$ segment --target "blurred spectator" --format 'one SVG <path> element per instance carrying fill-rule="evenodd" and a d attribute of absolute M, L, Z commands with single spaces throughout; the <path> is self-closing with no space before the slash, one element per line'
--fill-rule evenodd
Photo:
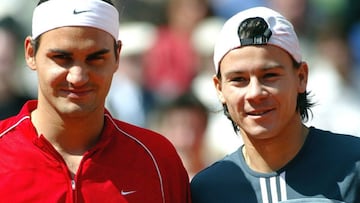
<path fill-rule="evenodd" d="M 359 22 L 354 24 L 351 28 L 348 34 L 348 43 L 350 47 L 351 56 L 354 64 L 354 68 L 353 69 L 354 73 L 352 75 L 352 79 L 355 83 L 358 93 L 356 94 L 360 94 L 360 81 L 358 78 L 360 74 L 360 28 L 360 19 Z"/>
<path fill-rule="evenodd" d="M 360 1 L 356 0 L 348 0 L 346 8 L 344 12 L 345 18 L 344 22 L 347 26 L 346 25 L 346 30 L 348 34 L 348 45 L 349 43 L 352 58 L 354 61 L 354 70 L 353 79 L 356 83 L 357 89 L 358 90 L 357 94 L 360 94 L 360 81 L 358 78 L 360 74 L 360 20 Z M 360 101 L 358 101 L 358 105 L 360 105 Z"/>
<path fill-rule="evenodd" d="M 210 17 L 212 18 L 207 18 L 202 21 L 198 25 L 194 30 L 192 37 L 192 42 L 197 53 L 199 57 L 199 70 L 196 76 L 193 80 L 192 85 L 192 90 L 197 96 L 203 102 L 211 109 L 218 109 L 222 107 L 217 97 L 215 87 L 213 87 L 212 77 L 215 73 L 213 65 L 213 56 L 214 42 L 223 24 L 224 20 L 218 17 Z"/>
<path fill-rule="evenodd" d="M 145 22 L 145 21 L 156 25 L 164 22 L 165 18 L 164 10 L 166 0 L 115 0 L 117 1 L 112 1 L 114 2 L 116 7 L 119 8 L 120 14 L 120 21 L 123 22 L 133 22 L 135 21 L 140 22 Z"/>
<path fill-rule="evenodd" d="M 211 7 L 213 11 L 215 16 L 225 19 L 227 19 L 239 11 L 247 9 L 252 7 L 259 6 L 266 6 L 268 1 L 264 0 L 209 0 Z"/>
<path fill-rule="evenodd" d="M 6 0 L 0 0 L 0 18 L 3 18 L 9 16 L 13 18 L 20 26 L 21 24 L 21 29 L 26 32 L 31 29 L 31 20 L 32 12 L 38 2 L 37 1 L 21 0 L 10 0 L 12 1 Z M 23 41 L 23 39 L 21 39 L 21 44 Z M 23 49 L 23 47 L 20 48 Z"/>
<path fill-rule="evenodd" d="M 212 78 L 215 73 L 213 62 L 213 53 L 215 40 L 224 22 L 225 21 L 221 18 L 214 16 L 205 19 L 199 23 L 193 33 L 192 41 L 196 50 L 199 55 L 200 63 L 200 70 L 192 82 L 192 90 L 197 97 L 206 105 L 209 110 L 209 120 L 207 133 L 210 146 L 215 149 L 225 154 L 232 152 L 237 149 L 242 142 L 241 138 L 235 134 L 227 118 L 223 114 L 222 106 L 217 96 L 217 93 Z"/>
<path fill-rule="evenodd" d="M 192 32 L 199 22 L 207 16 L 208 6 L 206 0 L 169 0 L 167 7 L 167 23 L 158 27 L 157 32 L 157 37 L 153 47 L 150 48 L 146 54 L 145 63 L 145 86 L 153 95 L 157 102 L 165 102 L 174 99 L 189 90 L 194 76 L 196 75 L 198 64 L 197 54 L 192 45 L 191 40 Z"/>
<path fill-rule="evenodd" d="M 155 35 L 155 27 L 153 24 L 145 22 L 129 22 L 121 24 L 119 34 L 119 38 L 122 42 L 123 45 L 120 54 L 120 62 L 118 71 L 114 75 L 111 87 L 106 101 L 106 105 L 111 112 L 113 116 L 121 120 L 140 126 L 144 127 L 146 121 L 147 111 L 147 105 L 151 102 L 147 98 L 146 93 L 143 87 L 143 54 L 153 44 Z"/>
<path fill-rule="evenodd" d="M 358 91 L 355 81 L 359 78 L 354 78 L 354 74 L 356 74 L 354 67 L 355 63 L 351 56 L 349 47 L 346 38 L 341 29 L 337 29 L 332 27 L 332 29 L 321 32 L 317 41 L 317 49 L 318 54 L 313 65 L 317 67 L 317 68 L 311 70 L 308 87 L 313 94 L 314 100 L 318 104 L 311 110 L 315 113 L 313 119 L 309 121 L 309 125 L 314 125 L 328 129 L 334 132 L 340 132 L 360 136 L 360 108 L 359 101 L 360 103 L 359 89 Z"/>
<path fill-rule="evenodd" d="M 17 114 L 22 106 L 29 98 L 25 93 L 20 91 L 19 84 L 21 80 L 16 74 L 17 72 L 17 60 L 18 52 L 20 44 L 18 42 L 22 41 L 23 32 L 21 26 L 11 17 L 5 17 L 0 20 L 0 120 L 10 116 Z"/>
<path fill-rule="evenodd" d="M 165 136 L 173 143 L 179 154 L 190 177 L 191 178 L 198 172 L 216 159 L 219 155 L 217 154 L 207 146 L 207 139 L 206 132 L 208 121 L 208 111 L 205 105 L 201 103 L 196 96 L 191 93 L 187 93 L 174 100 L 157 108 L 152 114 L 152 119 L 148 120 L 150 121 L 149 126 L 153 129 L 161 133 Z"/>

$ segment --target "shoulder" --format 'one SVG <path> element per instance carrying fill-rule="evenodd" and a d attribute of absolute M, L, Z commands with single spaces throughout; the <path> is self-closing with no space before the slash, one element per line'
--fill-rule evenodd
<path fill-rule="evenodd" d="M 25 116 L 21 116 L 17 115 L 19 116 L 14 116 L 0 121 L 0 141 L 6 135 L 11 132 L 13 132 L 13 130 L 23 123 L 23 121 L 27 120 L 31 117 L 24 115 Z"/>
<path fill-rule="evenodd" d="M 351 148 L 353 147 L 359 150 L 360 152 L 360 147 L 358 147 L 360 143 L 360 137 L 359 137 L 352 135 L 336 133 L 329 131 L 324 130 L 311 127 L 309 133 L 310 140 L 311 139 L 318 140 L 322 142 L 324 143 L 322 144 L 327 144 L 331 145 L 336 148 L 337 146 L 342 147 L 346 146 Z"/>
<path fill-rule="evenodd" d="M 236 160 L 238 151 L 233 153 L 221 160 L 217 162 L 200 172 L 192 179 L 190 184 L 191 188 L 191 193 L 193 201 L 198 202 L 210 203 L 211 202 L 218 202 L 220 198 L 224 202 L 255 202 L 249 200 L 256 195 L 250 193 L 254 191 L 244 171 Z"/>
<path fill-rule="evenodd" d="M 142 143 L 147 146 L 152 147 L 156 147 L 161 146 L 160 149 L 163 148 L 173 148 L 173 147 L 169 140 L 160 134 L 156 132 L 146 128 L 141 127 L 125 122 L 113 118 L 109 118 L 111 119 L 113 124 L 114 124 L 115 130 L 122 134 L 126 137 L 135 141 L 141 142 Z"/>
<path fill-rule="evenodd" d="M 179 162 L 175 165 L 183 164 L 182 163 L 179 156 L 175 148 L 169 140 L 160 134 L 149 129 L 144 128 L 127 123 L 113 118 L 109 116 L 107 117 L 113 125 L 115 134 L 116 134 L 115 138 L 120 142 L 123 147 L 125 146 L 130 147 L 131 145 L 131 149 L 137 149 L 145 152 L 158 161 L 166 164 Z"/>
<path fill-rule="evenodd" d="M 243 173 L 239 164 L 241 164 L 238 155 L 239 150 L 236 151 L 228 155 L 222 159 L 214 163 L 201 171 L 197 174 L 195 176 L 192 180 L 191 182 L 192 186 L 201 185 L 208 185 L 208 186 L 212 185 L 216 187 L 219 183 L 224 182 L 231 182 L 236 179 L 239 179 L 238 175 L 242 176 L 243 179 Z"/>
<path fill-rule="evenodd" d="M 360 138 L 352 135 L 334 133 L 332 132 L 314 128 L 310 128 L 309 135 L 304 147 L 304 152 L 310 153 L 314 160 L 317 157 L 318 160 L 326 161 L 326 160 L 330 161 L 329 165 L 334 162 L 342 163 L 342 165 L 347 165 L 345 164 L 353 165 L 354 162 L 360 162 Z M 325 159 L 322 157 L 331 157 L 331 160 Z"/>
<path fill-rule="evenodd" d="M 23 123 L 25 123 L 22 121 L 29 120 L 30 116 L 30 112 L 34 109 L 35 109 L 37 105 L 37 101 L 35 100 L 29 100 L 31 101 L 27 101 L 22 107 L 20 111 L 17 115 L 10 117 L 0 121 L 0 138 L 2 137 Z"/>

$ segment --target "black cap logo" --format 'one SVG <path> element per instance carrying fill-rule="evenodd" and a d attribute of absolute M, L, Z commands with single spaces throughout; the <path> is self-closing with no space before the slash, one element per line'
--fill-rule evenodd
<path fill-rule="evenodd" d="M 273 32 L 269 29 L 267 24 L 264 19 L 259 17 L 254 17 L 256 18 L 249 18 L 243 21 L 239 26 L 238 31 L 238 35 L 240 40 L 241 46 L 252 45 L 260 45 L 267 44 Z"/>

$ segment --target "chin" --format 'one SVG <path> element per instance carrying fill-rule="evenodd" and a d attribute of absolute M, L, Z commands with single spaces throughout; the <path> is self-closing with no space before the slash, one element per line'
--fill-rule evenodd
<path fill-rule="evenodd" d="M 272 137 L 273 135 L 274 130 L 275 129 L 262 126 L 253 126 L 249 128 L 244 130 L 247 136 L 253 139 L 267 139 Z"/>
<path fill-rule="evenodd" d="M 96 107 L 95 109 L 94 107 L 87 105 L 69 104 L 65 106 L 66 107 L 61 109 L 60 113 L 69 117 L 80 117 L 87 116 L 95 111 Z"/>

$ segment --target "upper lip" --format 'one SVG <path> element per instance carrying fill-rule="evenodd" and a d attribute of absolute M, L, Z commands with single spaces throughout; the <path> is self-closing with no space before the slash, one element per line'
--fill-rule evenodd
<path fill-rule="evenodd" d="M 92 91 L 89 89 L 69 89 L 68 91 L 75 93 L 82 93 Z"/>
<path fill-rule="evenodd" d="M 92 91 L 90 88 L 65 88 L 61 90 L 67 92 L 69 93 L 78 94 L 88 93 Z"/>

